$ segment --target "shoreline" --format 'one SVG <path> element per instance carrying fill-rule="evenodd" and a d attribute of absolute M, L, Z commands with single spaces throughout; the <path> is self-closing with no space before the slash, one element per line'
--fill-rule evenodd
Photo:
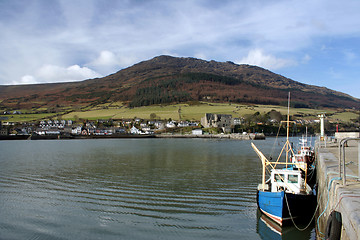
<path fill-rule="evenodd" d="M 203 135 L 183 134 L 150 134 L 152 135 L 146 134 L 142 135 L 128 134 L 123 134 L 101 135 L 0 135 L 0 140 L 60 140 L 83 139 L 104 139 L 127 138 L 210 138 L 223 139 L 246 140 L 261 140 L 265 139 L 265 135 L 261 133 L 257 134 L 207 134 Z"/>

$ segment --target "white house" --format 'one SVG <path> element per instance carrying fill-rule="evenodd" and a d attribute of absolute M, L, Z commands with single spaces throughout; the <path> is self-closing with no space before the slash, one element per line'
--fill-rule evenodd
<path fill-rule="evenodd" d="M 193 131 L 192 129 L 192 134 L 195 135 L 202 135 L 203 133 L 202 129 L 194 129 Z"/>
<path fill-rule="evenodd" d="M 133 134 L 142 134 L 142 131 L 138 129 L 134 126 L 130 129 L 130 133 Z"/>
<path fill-rule="evenodd" d="M 142 131 L 147 132 L 151 130 L 151 128 L 147 126 L 146 127 L 142 127 L 141 129 Z"/>
<path fill-rule="evenodd" d="M 189 122 L 185 121 L 181 121 L 178 125 L 178 127 L 188 127 L 189 126 Z"/>
<path fill-rule="evenodd" d="M 71 132 L 71 134 L 76 135 L 80 135 L 81 133 L 82 127 L 81 126 L 77 126 L 77 127 L 72 129 Z"/>
<path fill-rule="evenodd" d="M 165 127 L 165 123 L 161 121 L 156 121 L 154 124 L 154 126 L 158 129 L 164 129 Z"/>
<path fill-rule="evenodd" d="M 168 128 L 172 128 L 176 127 L 176 125 L 174 121 L 169 121 L 171 122 L 167 122 L 166 127 Z"/>

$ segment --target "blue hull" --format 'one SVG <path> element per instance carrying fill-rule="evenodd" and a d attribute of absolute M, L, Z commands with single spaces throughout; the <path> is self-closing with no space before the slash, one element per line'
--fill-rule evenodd
<path fill-rule="evenodd" d="M 307 195 L 287 193 L 283 191 L 279 192 L 258 191 L 257 196 L 257 203 L 260 210 L 263 213 L 273 220 L 281 226 L 286 222 L 291 221 L 291 217 L 294 219 L 301 219 L 299 220 L 307 219 L 311 219 L 314 213 L 316 205 L 316 195 Z M 291 214 L 290 218 L 289 209 Z M 286 198 L 284 197 L 286 193 Z"/>

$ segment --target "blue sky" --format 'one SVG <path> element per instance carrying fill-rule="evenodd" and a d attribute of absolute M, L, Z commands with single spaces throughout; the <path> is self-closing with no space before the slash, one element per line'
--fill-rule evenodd
<path fill-rule="evenodd" d="M 303 83 L 326 87 L 360 98 L 360 19 L 359 15 L 360 1 L 356 0 L 339 1 L 329 0 L 206 0 L 153 0 L 62 0 L 0 0 L 0 85 L 75 81 L 105 76 L 144 60 L 163 54 L 181 57 L 194 57 L 207 60 L 226 61 L 256 65 Z"/>

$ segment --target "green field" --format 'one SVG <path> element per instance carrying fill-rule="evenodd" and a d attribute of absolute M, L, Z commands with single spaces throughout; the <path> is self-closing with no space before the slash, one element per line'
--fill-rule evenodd
<path fill-rule="evenodd" d="M 280 106 L 258 105 L 225 104 L 225 103 L 203 103 L 194 105 L 185 104 L 163 105 L 157 105 L 134 108 L 129 108 L 120 104 L 115 107 L 108 106 L 101 109 L 97 106 L 87 111 L 75 111 L 63 116 L 63 119 L 73 119 L 77 118 L 93 120 L 96 119 L 130 119 L 137 118 L 148 119 L 150 118 L 150 114 L 155 113 L 157 117 L 161 119 L 186 120 L 196 120 L 198 121 L 207 113 L 230 114 L 234 117 L 242 117 L 248 114 L 253 114 L 257 112 L 264 114 L 272 110 L 280 111 L 285 116 L 287 113 L 287 108 Z M 295 114 L 304 116 L 300 118 L 316 118 L 316 115 L 323 112 L 330 114 L 334 114 L 335 110 L 321 110 L 296 108 L 297 109 L 290 109 L 290 116 Z M 350 115 L 353 116 L 356 114 L 340 114 L 340 112 L 337 116 L 344 120 L 348 121 Z"/>
<path fill-rule="evenodd" d="M 157 118 L 166 119 L 172 118 L 173 119 L 179 119 L 178 110 L 178 105 L 168 105 L 166 106 L 151 106 L 134 108 L 130 108 L 123 106 L 115 108 L 111 107 L 103 109 L 98 109 L 98 105 L 92 109 L 88 111 L 75 111 L 69 114 L 63 115 L 63 119 L 73 119 L 77 118 L 93 120 L 98 119 L 128 119 L 139 118 L 148 119 L 150 118 L 150 114 L 155 113 Z"/>
<path fill-rule="evenodd" d="M 285 116 L 287 113 L 287 108 L 282 106 L 258 105 L 227 104 L 225 103 L 210 103 L 184 104 L 162 105 L 155 105 L 143 107 L 130 108 L 120 102 L 113 103 L 107 103 L 91 107 L 87 107 L 82 109 L 78 109 L 66 114 L 57 113 L 51 113 L 31 114 L 24 111 L 24 114 L 14 115 L 6 115 L 11 122 L 26 122 L 37 121 L 43 119 L 62 119 L 69 120 L 86 119 L 90 120 L 105 119 L 131 119 L 135 118 L 150 119 L 150 114 L 156 114 L 157 119 L 189 120 L 194 120 L 198 121 L 207 113 L 230 114 L 234 117 L 243 117 L 250 114 L 251 115 L 257 112 L 264 114 L 272 110 L 280 111 Z M 338 111 L 334 110 L 309 109 L 297 108 L 292 108 L 290 111 L 290 115 L 295 115 L 300 119 L 317 119 L 317 114 L 325 112 L 328 117 L 328 120 L 333 121 L 348 122 L 352 119 L 356 119 L 359 115 L 359 111 L 347 110 Z M 65 110 L 69 112 L 69 108 Z"/>
<path fill-rule="evenodd" d="M 2 121 L 15 122 L 27 122 L 38 121 L 42 119 L 49 119 L 53 117 L 54 115 L 54 113 L 50 113 L 34 114 L 28 114 L 24 113 L 26 114 L 21 114 L 7 115 L 3 116 L 9 119 L 5 120 Z"/>
<path fill-rule="evenodd" d="M 359 118 L 360 113 L 359 112 L 345 111 L 343 112 L 337 112 L 331 116 L 329 117 L 335 121 L 349 122 L 353 119 L 355 119 Z"/>

